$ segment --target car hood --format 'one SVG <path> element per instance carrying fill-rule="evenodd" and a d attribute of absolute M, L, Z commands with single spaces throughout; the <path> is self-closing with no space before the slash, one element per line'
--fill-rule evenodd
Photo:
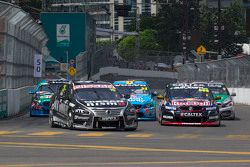
<path fill-rule="evenodd" d="M 171 102 L 172 106 L 209 106 L 213 105 L 210 103 L 212 102 L 207 99 L 203 99 L 191 98 L 185 98 L 183 99 L 172 99 Z"/>
<path fill-rule="evenodd" d="M 220 100 L 216 100 L 216 102 L 221 103 L 223 103 L 225 100 L 226 99 L 231 96 L 223 94 L 215 94 L 212 96 L 217 97 L 215 96 L 220 96 L 222 98 Z"/>
<path fill-rule="evenodd" d="M 136 105 L 142 105 L 150 102 L 152 98 L 151 95 L 139 94 L 134 94 L 136 95 L 131 95 L 130 99 L 128 101 L 132 102 L 131 103 L 131 104 Z"/>
<path fill-rule="evenodd" d="M 88 107 L 94 107 L 98 108 L 96 107 L 102 108 L 117 107 L 123 107 L 127 106 L 127 101 L 125 100 L 100 100 L 90 101 L 80 100 L 81 103 Z"/>

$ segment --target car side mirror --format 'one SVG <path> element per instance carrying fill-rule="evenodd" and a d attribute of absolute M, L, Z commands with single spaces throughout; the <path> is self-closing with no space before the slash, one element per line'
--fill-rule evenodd
<path fill-rule="evenodd" d="M 221 100 L 221 96 L 217 96 L 213 99 L 217 100 Z"/>
<path fill-rule="evenodd" d="M 35 91 L 33 90 L 28 90 L 28 93 L 33 95 L 34 93 L 35 95 Z"/>
<path fill-rule="evenodd" d="M 158 94 L 158 92 L 154 91 L 152 94 L 152 96 L 157 96 Z"/>
<path fill-rule="evenodd" d="M 236 96 L 236 93 L 234 92 L 230 94 L 232 95 L 230 96 Z"/>
<path fill-rule="evenodd" d="M 125 94 L 124 97 L 125 99 L 129 99 L 130 98 L 130 94 Z"/>
<path fill-rule="evenodd" d="M 160 95 L 159 96 L 158 94 L 157 99 L 163 100 L 164 98 L 164 96 Z"/>

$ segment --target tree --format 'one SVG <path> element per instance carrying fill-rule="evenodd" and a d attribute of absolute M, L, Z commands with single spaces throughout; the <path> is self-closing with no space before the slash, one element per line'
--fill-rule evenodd
<path fill-rule="evenodd" d="M 140 40 L 140 49 L 143 50 L 160 50 L 161 48 L 161 46 L 157 38 L 157 30 L 147 29 L 143 31 L 141 31 L 139 36 Z M 128 60 L 132 60 L 136 55 L 136 37 L 134 36 L 127 36 L 120 41 L 118 45 L 118 51 L 120 55 L 124 58 Z"/>
<path fill-rule="evenodd" d="M 238 49 L 237 48 L 234 43 L 243 43 L 247 41 L 245 28 L 244 17 L 244 11 L 242 6 L 239 0 L 231 4 L 232 5 L 228 8 L 223 9 L 221 13 L 221 24 L 224 28 L 221 32 L 221 39 L 220 43 L 222 48 L 226 53 L 227 54 L 235 54 L 234 52 L 234 48 Z M 217 51 L 218 49 L 218 44 L 213 41 L 218 38 L 214 36 L 218 33 L 214 30 L 214 26 L 218 23 L 218 9 L 212 9 L 205 7 L 204 6 L 201 10 L 201 17 L 200 24 L 202 32 L 203 32 L 201 38 L 201 43 L 205 45 L 208 50 Z"/>

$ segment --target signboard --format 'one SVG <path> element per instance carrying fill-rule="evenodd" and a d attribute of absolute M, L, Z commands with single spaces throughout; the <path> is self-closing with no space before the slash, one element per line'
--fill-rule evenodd
<path fill-rule="evenodd" d="M 87 27 L 86 19 L 88 15 L 82 12 L 81 13 L 57 12 L 43 12 L 42 11 L 41 16 L 42 25 L 49 39 L 47 43 L 48 48 L 50 51 L 50 55 L 54 58 L 61 63 L 67 63 L 68 65 L 68 60 L 73 59 L 75 59 L 77 55 L 81 52 L 87 51 L 86 50 L 86 44 L 91 43 L 93 46 L 93 42 L 87 41 L 89 42 L 86 42 L 87 38 L 87 36 L 90 32 L 89 31 L 87 35 L 86 33 Z M 91 29 L 95 30 L 94 26 Z M 65 51 L 69 52 L 67 53 L 67 55 Z M 66 72 L 68 69 L 67 67 Z"/>
<path fill-rule="evenodd" d="M 57 46 L 60 47 L 69 47 L 70 43 L 70 24 L 57 24 L 56 27 L 56 38 Z"/>
<path fill-rule="evenodd" d="M 40 54 L 35 54 L 34 57 L 34 77 L 42 77 L 42 55 Z"/>
<path fill-rule="evenodd" d="M 66 72 L 68 69 L 68 64 L 66 63 L 60 63 L 60 71 Z"/>
<path fill-rule="evenodd" d="M 206 54 L 206 48 L 202 45 L 201 45 L 197 48 L 196 52 L 197 50 L 197 54 L 202 55 L 202 54 Z"/>
<path fill-rule="evenodd" d="M 68 73 L 72 76 L 74 76 L 76 72 L 76 69 L 75 68 L 71 66 L 70 68 L 69 66 Z"/>

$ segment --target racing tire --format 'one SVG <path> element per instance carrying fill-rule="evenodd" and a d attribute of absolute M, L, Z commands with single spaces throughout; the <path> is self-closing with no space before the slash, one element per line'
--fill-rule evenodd
<path fill-rule="evenodd" d="M 135 131 L 137 129 L 138 125 L 138 121 L 136 121 L 136 127 L 132 128 L 124 128 L 125 131 Z"/>
<path fill-rule="evenodd" d="M 218 124 L 213 127 L 220 127 L 221 125 L 221 120 L 219 120 L 219 124 Z"/>
<path fill-rule="evenodd" d="M 159 115 L 158 117 L 158 121 L 161 126 L 163 125 L 162 122 L 162 116 Z"/>
<path fill-rule="evenodd" d="M 235 112 L 229 117 L 225 119 L 230 120 L 235 120 L 236 116 L 235 117 Z"/>
<path fill-rule="evenodd" d="M 125 128 L 125 131 L 134 131 L 138 128 Z"/>
<path fill-rule="evenodd" d="M 68 112 L 67 126 L 68 129 L 73 130 L 74 129 L 73 122 L 73 115 L 71 111 Z"/>
<path fill-rule="evenodd" d="M 50 114 L 49 115 L 49 126 L 52 128 L 56 128 L 57 126 L 54 122 L 54 116 Z"/>

